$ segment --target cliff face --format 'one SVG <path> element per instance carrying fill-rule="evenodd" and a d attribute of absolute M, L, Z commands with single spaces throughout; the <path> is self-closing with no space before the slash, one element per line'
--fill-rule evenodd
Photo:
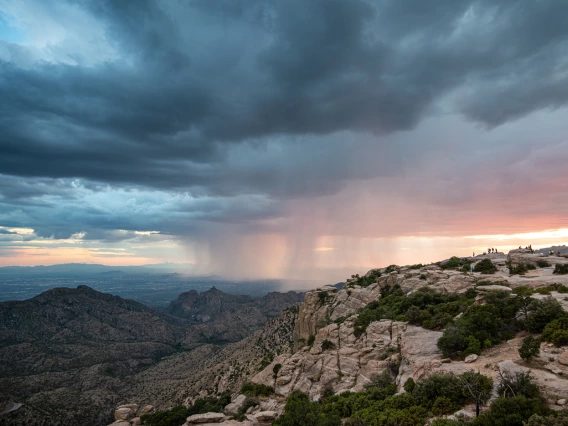
<path fill-rule="evenodd" d="M 342 290 L 326 287 L 307 293 L 300 309 L 294 332 L 294 353 L 280 355 L 267 367 L 254 377 L 253 381 L 273 386 L 278 394 L 287 396 L 294 390 L 302 390 L 316 400 L 328 389 L 336 393 L 344 391 L 360 391 L 373 376 L 399 363 L 397 382 L 402 386 L 410 376 L 416 381 L 436 371 L 451 371 L 460 373 L 473 368 L 496 379 L 500 370 L 510 368 L 520 362 L 518 351 L 522 338 L 517 338 L 485 351 L 478 359 L 470 363 L 444 359 L 436 344 L 442 333 L 401 322 L 386 320 L 372 322 L 360 336 L 356 337 L 354 324 L 358 311 L 369 303 L 380 298 L 382 288 L 398 284 L 406 294 L 424 286 L 442 293 L 462 293 L 475 286 L 480 295 L 492 289 L 508 290 L 523 284 L 535 288 L 555 283 L 568 284 L 568 275 L 553 275 L 552 267 L 538 268 L 522 276 L 510 276 L 506 265 L 507 257 L 501 253 L 473 258 L 473 263 L 489 257 L 498 267 L 497 273 L 489 275 L 445 269 L 436 264 L 414 269 L 407 267 L 398 267 L 391 270 L 372 270 L 359 281 L 365 282 L 365 287 L 356 284 L 358 279 L 349 280 Z M 557 372 L 536 375 L 537 382 L 552 399 L 568 395 L 568 382 L 564 378 L 568 372 L 568 368 L 557 360 L 568 355 L 568 348 L 553 350 L 543 344 L 541 357 L 548 369 Z M 515 262 L 526 263 L 538 261 L 543 256 L 514 251 L 508 257 Z M 566 295 L 552 291 L 551 296 L 556 298 L 568 312 Z M 565 258 L 552 258 L 550 263 L 567 262 Z M 275 376 L 273 370 L 276 364 L 282 365 Z M 475 285 L 483 280 L 481 287 Z M 534 298 L 546 297 L 538 294 Z"/>

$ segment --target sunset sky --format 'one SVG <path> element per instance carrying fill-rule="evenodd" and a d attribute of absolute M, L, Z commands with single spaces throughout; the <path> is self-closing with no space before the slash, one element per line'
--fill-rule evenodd
<path fill-rule="evenodd" d="M 124 265 L 169 262 L 188 263 L 187 272 L 243 278 L 292 278 L 335 280 L 379 266 L 437 261 L 454 255 L 467 256 L 494 247 L 506 251 L 522 244 L 537 247 L 568 243 L 568 1 L 442 0 L 431 2 L 420 0 L 302 0 L 268 1 L 245 0 L 89 1 L 0 0 L 0 266 L 79 262 Z"/>

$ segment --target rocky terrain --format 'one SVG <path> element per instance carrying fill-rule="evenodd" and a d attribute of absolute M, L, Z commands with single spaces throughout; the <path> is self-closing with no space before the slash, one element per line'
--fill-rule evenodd
<path fill-rule="evenodd" d="M 209 371 L 207 367 L 221 358 L 228 361 L 229 356 L 224 356 L 225 347 L 214 344 L 240 341 L 245 337 L 251 339 L 246 347 L 251 348 L 255 331 L 262 329 L 276 310 L 292 305 L 302 296 L 294 293 L 271 293 L 256 301 L 247 297 L 244 303 L 219 310 L 219 301 L 235 297 L 215 289 L 198 296 L 201 315 L 209 319 L 205 322 L 199 322 L 151 309 L 139 303 L 95 291 L 85 285 L 74 289 L 63 288 L 50 290 L 26 301 L 0 303 L 0 401 L 24 403 L 24 407 L 0 418 L 0 424 L 28 424 L 31 418 L 37 420 L 48 419 L 45 424 L 106 424 L 116 404 L 133 394 L 133 383 L 141 383 L 135 388 L 141 398 L 145 393 L 147 380 L 154 382 L 148 388 L 155 401 L 169 401 L 163 384 L 179 378 L 186 379 Z M 155 378 L 166 375 L 168 379 L 162 382 Z M 160 364 L 157 370 L 149 369 Z M 253 351 L 255 356 L 262 353 Z"/>
<path fill-rule="evenodd" d="M 518 350 L 528 332 L 522 330 L 475 353 L 465 356 L 444 356 L 436 343 L 444 334 L 444 327 L 426 327 L 397 319 L 370 319 L 362 329 L 360 316 L 395 288 L 405 297 L 431 289 L 440 295 L 467 295 L 469 303 L 482 307 L 496 291 L 508 300 L 517 297 L 515 288 L 523 286 L 538 291 L 529 296 L 529 300 L 555 299 L 564 311 L 568 311 L 568 295 L 563 286 L 568 286 L 568 274 L 555 273 L 556 265 L 568 265 L 568 258 L 531 253 L 527 250 L 514 250 L 508 254 L 497 253 L 469 258 L 454 258 L 431 265 L 392 266 L 370 270 L 364 277 L 354 276 L 341 288 L 326 286 L 307 293 L 303 303 L 285 310 L 280 317 L 270 319 L 263 331 L 256 331 L 240 341 L 221 346 L 209 343 L 201 344 L 190 351 L 173 352 L 133 374 L 127 380 L 128 391 L 115 399 L 114 426 L 140 425 L 141 408 L 163 410 L 182 403 L 188 408 L 199 398 L 215 397 L 232 391 L 232 401 L 222 411 L 189 415 L 185 425 L 203 424 L 248 425 L 270 423 L 283 413 L 287 397 L 295 391 L 305 392 L 313 400 L 319 400 L 325 395 L 363 391 L 378 374 L 387 371 L 393 376 L 399 393 L 410 379 L 419 382 L 435 373 L 448 372 L 460 374 L 473 369 L 493 379 L 496 387 L 500 377 L 512 372 L 530 371 L 550 407 L 559 410 L 565 406 L 568 395 L 568 347 L 540 342 L 540 354 L 529 361 L 521 359 Z M 174 339 L 162 344 L 177 348 L 178 342 L 187 342 L 195 336 L 188 332 L 214 323 L 221 318 L 234 318 L 233 311 L 254 306 L 254 301 L 216 295 L 217 289 L 201 296 L 189 292 L 170 305 L 170 312 L 184 318 L 161 313 L 162 332 Z M 248 381 L 275 389 L 272 395 L 260 398 L 252 405 L 245 395 L 237 393 L 242 384 Z M 474 272 L 479 264 L 490 259 L 493 273 Z M 214 299 L 213 308 L 208 314 L 203 308 L 204 301 Z M 471 416 L 475 406 L 469 405 L 459 411 Z M 192 324 L 184 327 L 186 334 L 178 335 L 179 322 Z M 256 306 L 259 312 L 267 318 L 269 313 Z M 494 388 L 492 398 L 497 396 Z"/>
<path fill-rule="evenodd" d="M 405 294 L 411 294 L 420 288 L 426 287 L 443 294 L 462 294 L 473 289 L 477 295 L 475 303 L 484 304 L 484 296 L 495 290 L 509 293 L 514 298 L 513 290 L 520 285 L 538 289 L 554 283 L 568 285 L 568 275 L 553 274 L 555 264 L 568 264 L 568 259 L 534 254 L 524 250 L 515 250 L 506 255 L 501 253 L 462 259 L 474 266 L 483 259 L 491 259 L 498 269 L 494 274 L 484 274 L 465 269 L 446 269 L 443 264 L 398 266 L 371 270 L 363 277 L 353 277 L 342 290 L 328 286 L 307 293 L 294 324 L 292 340 L 288 348 L 281 346 L 280 351 L 264 369 L 255 374 L 256 365 L 240 370 L 241 379 L 275 388 L 275 396 L 261 399 L 256 407 L 249 408 L 244 422 L 231 421 L 231 416 L 245 400 L 245 395 L 234 394 L 232 403 L 221 413 L 193 416 L 187 419 L 187 426 L 201 422 L 233 425 L 269 422 L 283 412 L 286 397 L 296 390 L 307 393 L 312 400 L 319 400 L 323 394 L 362 391 L 376 375 L 396 365 L 396 382 L 400 390 L 409 378 L 418 381 L 434 373 L 449 372 L 460 374 L 472 369 L 492 378 L 496 384 L 501 375 L 513 372 L 531 371 L 551 408 L 560 409 L 565 406 L 568 395 L 568 347 L 556 347 L 549 343 L 542 343 L 540 355 L 529 363 L 520 358 L 518 350 L 526 332 L 522 332 L 511 339 L 485 350 L 479 355 L 469 355 L 465 359 L 445 358 L 436 344 L 443 331 L 425 329 L 404 321 L 382 320 L 371 322 L 362 334 L 355 333 L 355 323 L 362 309 L 372 302 L 381 298 L 381 291 L 387 287 L 399 286 Z M 568 311 L 568 294 L 550 290 L 549 294 L 533 294 L 533 299 L 554 298 Z M 544 259 L 551 266 L 537 267 L 521 275 L 511 275 L 508 267 L 520 264 L 536 265 Z M 233 372 L 218 370 L 213 383 L 222 384 L 217 390 L 238 389 L 226 380 Z M 254 354 L 239 356 L 245 349 L 236 347 L 230 352 L 238 358 L 253 360 Z M 471 416 L 473 407 L 469 405 L 463 412 Z"/>
<path fill-rule="evenodd" d="M 195 325 L 195 329 L 210 343 L 222 343 L 235 342 L 251 335 L 254 331 L 262 329 L 269 319 L 279 316 L 284 307 L 292 305 L 303 300 L 304 294 L 291 291 L 286 293 L 272 292 L 262 297 L 256 298 L 245 295 L 233 295 L 220 291 L 214 287 L 208 291 L 200 293 L 194 290 L 183 293 L 167 307 L 166 312 L 174 316 L 186 319 Z"/>

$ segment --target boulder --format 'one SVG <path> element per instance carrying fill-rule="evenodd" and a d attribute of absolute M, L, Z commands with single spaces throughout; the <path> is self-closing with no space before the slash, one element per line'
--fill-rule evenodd
<path fill-rule="evenodd" d="M 464 360 L 465 363 L 471 363 L 477 360 L 478 359 L 478 355 L 474 354 L 469 354 Z"/>
<path fill-rule="evenodd" d="M 115 411 L 114 416 L 115 420 L 127 420 L 131 418 L 135 417 L 138 406 L 135 404 L 130 404 L 128 405 L 123 405 L 118 407 Z"/>
<path fill-rule="evenodd" d="M 155 408 L 151 405 L 144 405 L 146 406 L 142 407 L 139 413 L 141 415 L 146 414 L 150 414 L 154 412 L 155 410 Z"/>
<path fill-rule="evenodd" d="M 277 416 L 277 413 L 273 411 L 261 411 L 261 412 L 254 414 L 255 419 L 260 422 L 266 422 L 275 420 Z"/>
<path fill-rule="evenodd" d="M 562 406 L 566 405 L 567 401 L 565 398 L 564 398 L 557 400 L 556 404 L 560 406 Z"/>
<path fill-rule="evenodd" d="M 116 420 L 116 421 L 112 423 L 109 425 L 107 426 L 131 426 L 130 422 L 125 420 Z"/>
<path fill-rule="evenodd" d="M 568 365 L 568 351 L 566 351 L 564 352 L 558 356 L 558 362 L 563 365 Z"/>
<path fill-rule="evenodd" d="M 247 396 L 240 394 L 229 404 L 225 407 L 225 412 L 232 414 L 236 414 L 242 406 Z"/>
<path fill-rule="evenodd" d="M 211 412 L 207 413 L 201 414 L 196 414 L 188 417 L 185 421 L 189 424 L 212 423 L 218 423 L 224 420 L 225 416 L 223 413 L 218 413 Z"/>
<path fill-rule="evenodd" d="M 140 417 L 135 417 L 130 421 L 131 425 L 132 426 L 138 426 L 142 424 L 141 419 Z"/>

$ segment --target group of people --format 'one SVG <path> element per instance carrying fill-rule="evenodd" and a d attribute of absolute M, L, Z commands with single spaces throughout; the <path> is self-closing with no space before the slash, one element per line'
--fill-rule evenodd
<path fill-rule="evenodd" d="M 552 248 L 549 253 L 549 255 L 554 256 L 555 254 L 555 252 Z M 556 251 L 556 256 L 561 256 L 561 255 L 560 251 Z"/>
<path fill-rule="evenodd" d="M 530 250 L 531 254 L 534 254 L 534 250 L 532 249 L 532 245 L 527 246 L 525 248 L 526 250 Z M 523 247 L 519 246 L 519 250 L 520 249 Z"/>

